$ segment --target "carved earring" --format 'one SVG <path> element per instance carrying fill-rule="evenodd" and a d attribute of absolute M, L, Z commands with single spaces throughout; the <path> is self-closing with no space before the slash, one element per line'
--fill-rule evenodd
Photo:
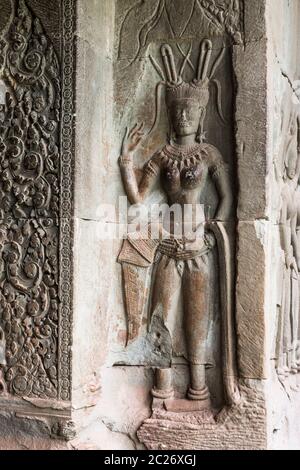
<path fill-rule="evenodd" d="M 197 143 L 201 143 L 201 136 L 202 132 L 200 124 L 199 125 L 196 136 L 196 141 Z"/>
<path fill-rule="evenodd" d="M 174 140 L 174 132 L 171 120 L 169 118 L 169 136 L 170 142 L 171 144 Z"/>
<path fill-rule="evenodd" d="M 167 113 L 169 125 L 169 129 L 167 139 L 168 139 L 168 143 L 171 144 L 174 140 L 174 131 L 173 129 L 171 117 L 169 111 Z"/>
<path fill-rule="evenodd" d="M 205 109 L 202 109 L 201 117 L 200 118 L 199 125 L 196 136 L 196 140 L 198 143 L 202 143 L 205 139 L 205 134 L 203 130 L 205 116 L 206 114 Z"/>

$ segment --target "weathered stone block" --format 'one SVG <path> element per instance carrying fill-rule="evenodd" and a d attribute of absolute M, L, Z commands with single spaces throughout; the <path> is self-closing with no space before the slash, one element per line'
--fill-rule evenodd
<path fill-rule="evenodd" d="M 237 268 L 236 295 L 236 309 L 238 364 L 240 377 L 254 379 L 262 379 L 266 378 L 265 362 L 266 331 L 265 308 L 266 262 L 266 254 L 268 231 L 269 230 L 268 223 L 264 221 L 257 221 L 255 222 L 239 222 L 238 229 Z"/>

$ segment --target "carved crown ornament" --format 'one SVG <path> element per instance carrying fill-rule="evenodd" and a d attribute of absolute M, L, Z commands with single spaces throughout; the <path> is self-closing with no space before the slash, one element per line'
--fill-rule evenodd
<path fill-rule="evenodd" d="M 204 123 L 207 107 L 210 97 L 210 88 L 213 84 L 216 88 L 217 99 L 216 102 L 216 109 L 222 123 L 225 124 L 226 120 L 223 116 L 221 95 L 222 89 L 220 81 L 214 77 L 224 57 L 225 51 L 225 47 L 221 48 L 220 52 L 212 62 L 212 53 L 213 45 L 211 40 L 207 39 L 203 39 L 200 44 L 198 62 L 196 72 L 193 66 L 195 74 L 194 78 L 188 82 L 183 79 L 186 67 L 191 63 L 190 58 L 193 47 L 192 43 L 184 57 L 182 63 L 178 70 L 175 64 L 175 59 L 172 47 L 168 43 L 161 46 L 161 57 L 164 68 L 164 71 L 157 60 L 149 53 L 149 58 L 153 66 L 161 80 L 156 87 L 156 107 L 154 120 L 148 134 L 151 134 L 156 127 L 158 123 L 160 115 L 160 105 L 161 101 L 160 96 L 163 87 L 165 89 L 166 106 L 169 112 L 175 102 L 182 100 L 189 100 L 193 102 L 202 109 L 202 115 L 199 126 L 199 134 L 196 138 L 200 141 L 205 140 Z"/>

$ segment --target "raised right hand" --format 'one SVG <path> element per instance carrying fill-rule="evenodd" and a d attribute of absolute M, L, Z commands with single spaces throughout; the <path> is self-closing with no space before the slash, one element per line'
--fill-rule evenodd
<path fill-rule="evenodd" d="M 143 127 L 144 127 L 144 123 L 142 122 L 141 124 L 137 124 L 129 131 L 127 127 L 126 130 L 122 145 L 122 149 L 121 154 L 123 156 L 127 156 L 133 153 L 137 148 L 144 136 Z"/>

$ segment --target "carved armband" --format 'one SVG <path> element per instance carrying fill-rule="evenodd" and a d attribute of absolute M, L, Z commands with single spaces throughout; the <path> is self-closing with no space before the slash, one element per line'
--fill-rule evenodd
<path fill-rule="evenodd" d="M 214 180 L 220 179 L 219 178 L 223 175 L 228 175 L 229 173 L 229 168 L 227 164 L 222 161 L 219 161 L 212 165 L 211 170 L 211 175 Z"/>
<path fill-rule="evenodd" d="M 133 161 L 132 157 L 130 157 L 127 155 L 121 155 L 119 158 L 119 165 L 122 166 L 131 166 L 133 165 Z"/>

